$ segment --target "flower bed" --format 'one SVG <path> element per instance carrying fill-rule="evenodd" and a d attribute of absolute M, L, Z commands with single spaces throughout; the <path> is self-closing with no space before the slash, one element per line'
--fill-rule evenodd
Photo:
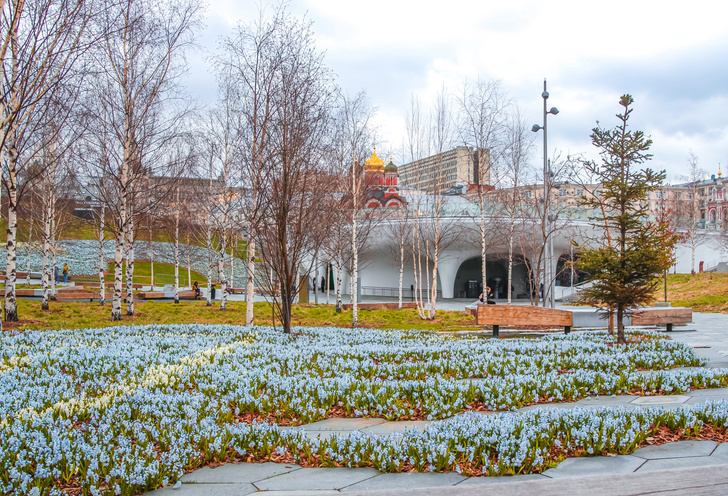
<path fill-rule="evenodd" d="M 374 416 L 392 419 L 443 419 L 465 410 L 507 410 L 531 403 L 574 400 L 593 394 L 674 393 L 697 387 L 720 387 L 728 384 L 728 370 L 668 369 L 703 364 L 686 345 L 647 334 L 632 336 L 637 342 L 627 347 L 610 347 L 610 338 L 602 333 L 583 333 L 534 339 L 496 340 L 446 337 L 424 332 L 307 328 L 292 337 L 269 328 L 181 325 L 15 333 L 0 335 L 0 493 L 58 493 L 60 488 L 81 487 L 85 491 L 129 494 L 173 482 L 186 470 L 211 461 L 241 457 L 293 460 L 304 464 L 370 466 L 385 470 L 456 470 L 468 473 L 502 473 L 541 470 L 555 457 L 571 453 L 631 450 L 661 424 L 693 430 L 705 424 L 725 427 L 728 406 L 724 403 L 681 411 L 605 409 L 492 415 L 471 414 L 432 424 L 425 432 L 409 431 L 403 436 L 373 437 L 357 434 L 313 442 L 298 430 L 280 430 L 276 424 L 242 421 L 260 418 L 291 426 L 332 416 Z"/>

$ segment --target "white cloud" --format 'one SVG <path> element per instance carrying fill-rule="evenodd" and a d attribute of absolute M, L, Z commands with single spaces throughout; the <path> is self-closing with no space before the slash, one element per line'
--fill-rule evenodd
<path fill-rule="evenodd" d="M 726 100 L 724 57 L 728 51 L 728 35 L 717 1 L 695 1 L 677 6 L 668 2 L 623 0 L 607 2 L 563 1 L 513 1 L 509 2 L 454 0 L 447 1 L 373 0 L 366 2 L 343 2 L 339 0 L 301 0 L 290 3 L 291 12 L 312 19 L 319 47 L 327 51 L 327 61 L 338 76 L 340 84 L 352 93 L 364 88 L 379 111 L 376 121 L 383 141 L 394 147 L 401 145 L 405 113 L 411 93 L 419 96 L 426 103 L 444 84 L 455 92 L 466 78 L 500 79 L 529 121 L 541 122 L 543 77 L 549 78 L 550 104 L 559 108 L 560 114 L 549 122 L 549 145 L 566 153 L 593 152 L 588 135 L 598 119 L 605 126 L 615 125 L 619 96 L 627 91 L 635 96 L 634 126 L 653 136 L 654 167 L 666 167 L 670 177 L 680 173 L 690 148 L 699 156 L 704 167 L 711 172 L 728 159 L 728 128 L 724 112 Z M 206 46 L 240 21 L 249 22 L 257 17 L 257 1 L 221 0 L 210 6 L 208 30 L 202 38 Z M 204 76 L 198 87 L 209 85 L 210 75 Z"/>

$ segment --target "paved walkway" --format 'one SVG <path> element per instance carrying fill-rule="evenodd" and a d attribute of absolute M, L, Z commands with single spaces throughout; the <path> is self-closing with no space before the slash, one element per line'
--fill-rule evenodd
<path fill-rule="evenodd" d="M 507 496 L 533 493 L 541 496 L 587 494 L 591 496 L 612 495 L 688 496 L 728 495 L 728 443 L 718 444 L 712 441 L 683 441 L 664 445 L 641 448 L 629 455 L 567 459 L 545 473 L 507 477 L 467 477 L 454 473 L 409 473 L 383 474 L 374 469 L 312 468 L 272 463 L 248 464 L 227 464 L 214 469 L 204 468 L 184 476 L 176 489 L 170 487 L 147 493 L 151 495 L 173 494 L 194 496 L 295 495 L 324 496 L 343 493 L 368 495 L 464 495 L 488 493 Z M 694 323 L 684 327 L 676 327 L 670 337 L 693 346 L 697 354 L 708 358 L 707 368 L 728 367 L 728 315 L 694 313 Z M 574 403 L 554 404 L 525 407 L 521 411 L 537 408 L 591 408 L 620 405 L 629 408 L 641 406 L 660 406 L 671 409 L 708 400 L 728 399 L 728 388 L 717 389 L 693 391 L 682 395 L 639 397 L 625 395 L 588 398 Z M 380 419 L 329 419 L 303 426 L 307 436 L 314 437 L 357 431 L 382 435 L 403 431 L 407 428 L 423 428 L 428 422 L 390 422 Z"/>

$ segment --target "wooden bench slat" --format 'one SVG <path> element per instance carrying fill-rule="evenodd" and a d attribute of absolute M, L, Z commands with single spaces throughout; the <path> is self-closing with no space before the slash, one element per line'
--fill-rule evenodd
<path fill-rule="evenodd" d="M 568 326 L 572 326 L 572 314 L 570 311 L 532 306 L 520 305 L 489 305 L 478 305 L 476 317 L 476 323 L 479 325 L 527 325 Z"/>

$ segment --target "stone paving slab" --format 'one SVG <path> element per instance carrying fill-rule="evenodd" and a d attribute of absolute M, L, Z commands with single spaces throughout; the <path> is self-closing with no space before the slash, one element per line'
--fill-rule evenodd
<path fill-rule="evenodd" d="M 173 486 L 171 486 L 144 494 L 150 496 L 241 496 L 256 493 L 257 489 L 254 485 L 246 483 L 244 484 L 183 484 L 175 490 Z"/>
<path fill-rule="evenodd" d="M 631 403 L 636 397 L 632 395 L 616 395 L 614 396 L 607 396 L 589 397 L 575 402 L 576 406 L 583 408 L 595 408 L 608 407 L 623 406 L 631 409 L 637 406 Z"/>
<path fill-rule="evenodd" d="M 691 468 L 670 470 L 665 472 L 647 472 L 618 476 L 611 474 L 554 479 L 524 480 L 516 482 L 496 482 L 486 487 L 482 485 L 464 486 L 465 482 L 452 487 L 422 488 L 415 488 L 408 490 L 382 491 L 374 493 L 360 492 L 351 492 L 351 496 L 479 496 L 487 495 L 502 496 L 522 496 L 526 495 L 543 496 L 648 496 L 725 496 L 728 492 L 728 479 L 725 474 L 728 469 L 728 465 L 717 465 L 698 470 Z M 498 479 L 511 479 L 502 477 Z"/>
<path fill-rule="evenodd" d="M 701 468 L 716 465 L 724 465 L 728 463 L 728 459 L 723 457 L 705 456 L 700 457 L 670 458 L 647 460 L 637 471 L 638 473 L 652 471 L 662 471 L 680 468 Z"/>
<path fill-rule="evenodd" d="M 728 388 L 716 388 L 714 389 L 705 389 L 693 390 L 685 393 L 685 395 L 694 397 L 717 396 L 728 395 Z"/>
<path fill-rule="evenodd" d="M 452 486 L 458 483 L 465 481 L 468 477 L 455 473 L 433 473 L 390 473 L 382 474 L 344 488 L 341 492 L 362 491 L 394 490 L 401 489 L 408 489 L 420 487 L 433 487 Z"/>
<path fill-rule="evenodd" d="M 680 395 L 669 395 L 665 396 L 648 396 L 638 397 L 630 402 L 633 404 L 644 406 L 657 406 L 670 405 L 683 404 L 689 400 L 690 396 Z"/>
<path fill-rule="evenodd" d="M 717 447 L 710 456 L 715 457 L 721 457 L 726 459 L 725 463 L 728 463 L 728 443 L 722 443 L 717 446 Z"/>
<path fill-rule="evenodd" d="M 295 491 L 312 490 L 337 490 L 379 475 L 379 471 L 372 468 L 303 468 L 293 472 L 269 478 L 254 484 L 258 489 L 263 490 Z"/>
<path fill-rule="evenodd" d="M 278 490 L 269 491 L 261 491 L 254 493 L 257 496 L 339 496 L 341 492 L 334 490 L 325 490 L 321 491 L 315 490 L 300 490 L 302 491 Z"/>
<path fill-rule="evenodd" d="M 384 423 L 385 419 L 373 418 L 335 418 L 331 419 L 327 419 L 302 426 L 306 431 L 349 431 L 360 430 L 380 424 Z"/>
<path fill-rule="evenodd" d="M 569 458 L 564 460 L 556 467 L 545 471 L 542 475 L 552 478 L 558 478 L 575 477 L 589 475 L 604 475 L 608 474 L 615 475 L 632 473 L 645 463 L 645 459 L 628 455 L 610 457 L 589 457 Z"/>
<path fill-rule="evenodd" d="M 720 395 L 716 394 L 715 395 L 697 396 L 691 396 L 689 400 L 685 403 L 689 405 L 694 405 L 700 403 L 704 403 L 707 401 L 718 401 L 722 400 L 724 401 L 728 401 L 728 394 L 724 394 Z"/>
<path fill-rule="evenodd" d="M 549 409 L 558 409 L 562 410 L 567 409 L 572 409 L 575 407 L 575 403 L 538 403 L 540 404 L 531 405 L 518 409 L 517 412 L 525 412 L 538 409 L 542 409 L 546 410 Z"/>
<path fill-rule="evenodd" d="M 374 426 L 360 429 L 363 433 L 372 433 L 378 435 L 388 435 L 394 433 L 404 433 L 405 429 L 409 430 L 413 429 L 422 430 L 433 422 L 427 421 L 398 421 L 396 422 L 386 422 L 378 424 Z"/>
<path fill-rule="evenodd" d="M 648 446 L 635 450 L 631 455 L 650 460 L 673 458 L 698 457 L 710 456 L 719 443 L 712 441 L 700 441 L 692 440 L 690 441 L 684 441 L 669 443 L 657 446 Z"/>
<path fill-rule="evenodd" d="M 268 462 L 264 463 L 228 463 L 219 467 L 213 468 L 205 467 L 185 475 L 180 479 L 184 483 L 251 483 L 275 476 L 301 469 L 298 465 Z"/>
<path fill-rule="evenodd" d="M 456 485 L 459 487 L 464 487 L 482 485 L 489 485 L 495 483 L 506 483 L 508 482 L 513 483 L 532 480 L 550 480 L 550 478 L 540 474 L 522 474 L 524 475 L 503 476 L 471 477 L 464 481 Z"/>

